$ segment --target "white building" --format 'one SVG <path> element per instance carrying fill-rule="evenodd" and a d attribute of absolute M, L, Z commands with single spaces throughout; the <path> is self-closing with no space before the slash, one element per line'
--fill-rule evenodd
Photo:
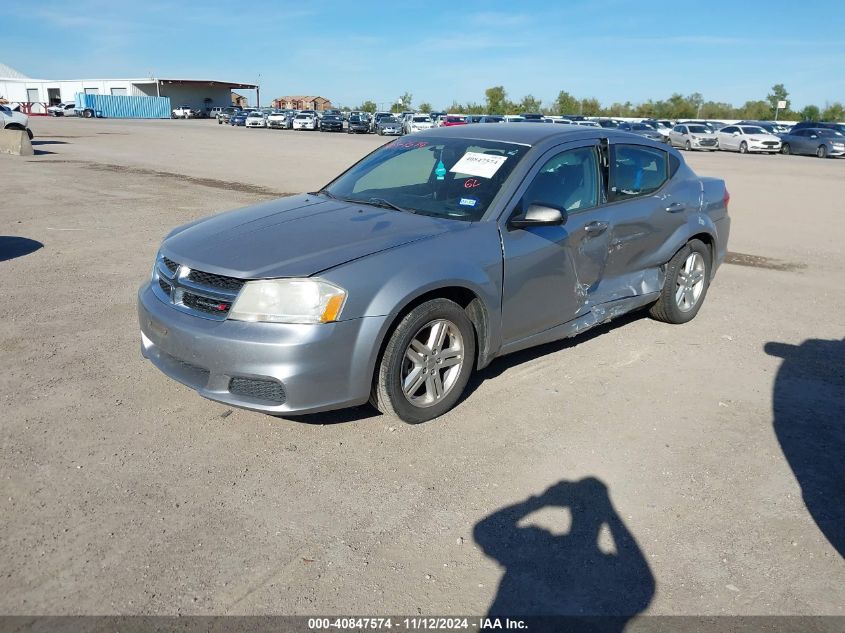
<path fill-rule="evenodd" d="M 259 90 L 256 85 L 221 81 L 155 78 L 51 80 L 30 78 L 0 62 L 0 99 L 4 99 L 14 106 L 19 104 L 22 111 L 34 114 L 44 114 L 48 106 L 63 102 L 73 102 L 77 93 L 135 96 L 158 96 L 169 97 L 173 108 L 186 105 L 193 109 L 205 110 L 215 106 L 227 106 L 232 104 L 231 92 L 235 89 Z"/>

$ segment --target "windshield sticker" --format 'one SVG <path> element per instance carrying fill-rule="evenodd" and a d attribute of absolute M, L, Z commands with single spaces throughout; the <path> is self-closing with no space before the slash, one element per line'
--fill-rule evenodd
<path fill-rule="evenodd" d="M 424 141 L 402 141 L 396 140 L 386 145 L 390 148 L 407 149 L 412 149 L 423 148 L 429 145 Z"/>
<path fill-rule="evenodd" d="M 444 180 L 445 176 L 447 172 L 446 167 L 440 159 L 434 173 L 436 174 L 437 180 Z"/>
<path fill-rule="evenodd" d="M 507 157 L 495 154 L 486 154 L 474 152 L 467 152 L 450 170 L 451 172 L 476 176 L 489 179 L 493 177 L 498 170 L 507 159 Z"/>
<path fill-rule="evenodd" d="M 461 198 L 459 201 L 459 205 L 464 206 L 473 207 L 477 204 L 478 200 L 473 198 Z"/>
<path fill-rule="evenodd" d="M 464 188 L 469 189 L 475 188 L 480 186 L 481 182 L 476 178 L 469 178 L 464 181 Z"/>

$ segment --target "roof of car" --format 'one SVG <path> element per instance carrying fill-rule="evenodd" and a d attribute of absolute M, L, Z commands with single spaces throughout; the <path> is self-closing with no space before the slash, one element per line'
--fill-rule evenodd
<path fill-rule="evenodd" d="M 523 123 L 503 123 L 492 125 L 478 123 L 464 126 L 458 126 L 435 128 L 426 132 L 426 136 L 437 137 L 453 137 L 526 144 L 532 146 L 554 137 L 564 140 L 576 140 L 590 138 L 595 138 L 599 135 L 604 136 L 620 136 L 624 133 L 606 129 L 572 125 L 527 125 Z"/>

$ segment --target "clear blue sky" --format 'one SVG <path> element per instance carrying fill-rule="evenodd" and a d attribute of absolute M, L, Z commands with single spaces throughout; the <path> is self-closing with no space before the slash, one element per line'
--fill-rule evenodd
<path fill-rule="evenodd" d="M 765 97 L 773 83 L 785 83 L 794 107 L 845 100 L 845 0 L 751 2 L 714 0 L 708 2 L 593 0 L 534 2 L 475 0 L 458 2 L 298 1 L 251 0 L 235 3 L 176 1 L 22 0 L 5 3 L 0 11 L 0 60 L 30 76 L 50 79 L 142 77 L 201 78 L 253 83 L 261 77 L 262 103 L 282 94 L 314 94 L 329 97 L 336 104 L 354 106 L 366 99 L 390 103 L 405 91 L 413 93 L 415 106 L 424 101 L 445 108 L 454 100 L 483 102 L 485 88 L 503 84 L 512 100 L 530 93 L 548 105 L 562 88 L 579 97 L 595 97 L 604 103 L 666 98 L 672 93 L 701 92 L 706 99 L 738 104 Z"/>

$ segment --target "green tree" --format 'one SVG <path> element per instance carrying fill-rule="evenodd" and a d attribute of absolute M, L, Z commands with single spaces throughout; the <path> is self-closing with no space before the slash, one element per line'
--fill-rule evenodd
<path fill-rule="evenodd" d="M 601 105 L 597 98 L 585 98 L 581 100 L 580 106 L 581 114 L 585 116 L 597 116 L 601 110 Z"/>
<path fill-rule="evenodd" d="M 554 109 L 557 114 L 574 114 L 580 112 L 580 101 L 575 97 L 566 91 L 562 90 L 559 93 L 554 105 Z"/>
<path fill-rule="evenodd" d="M 432 112 L 433 109 L 430 103 L 426 102 L 422 102 L 424 103 L 419 104 L 418 109 L 419 111 L 424 113 L 428 113 Z"/>
<path fill-rule="evenodd" d="M 770 106 L 771 115 L 773 118 L 776 114 L 777 105 L 779 101 L 786 101 L 786 107 L 784 111 L 784 116 L 790 109 L 790 102 L 788 98 L 789 94 L 783 84 L 775 84 L 771 89 L 771 93 L 767 95 L 766 99 Z"/>
<path fill-rule="evenodd" d="M 757 101 L 748 101 L 739 109 L 738 113 L 742 118 L 752 120 L 767 120 L 772 118 L 773 113 L 769 103 L 766 101 L 759 100 Z"/>
<path fill-rule="evenodd" d="M 450 113 L 454 113 L 458 114 L 462 113 L 466 113 L 466 107 L 454 100 L 450 106 L 449 105 L 448 112 Z"/>
<path fill-rule="evenodd" d="M 471 114 L 486 114 L 486 106 L 475 102 L 468 102 L 464 108 L 463 112 Z"/>
<path fill-rule="evenodd" d="M 376 103 L 370 100 L 366 100 L 360 105 L 356 109 L 360 111 L 369 112 L 367 113 L 372 113 L 376 111 L 377 107 Z"/>
<path fill-rule="evenodd" d="M 735 118 L 735 109 L 731 104 L 719 102 L 708 101 L 702 104 L 700 111 L 700 117 L 706 119 L 730 119 Z"/>
<path fill-rule="evenodd" d="M 495 86 L 485 90 L 485 101 L 486 111 L 491 114 L 507 114 L 508 106 L 507 94 L 503 86 Z"/>
<path fill-rule="evenodd" d="M 801 110 L 800 115 L 801 120 L 808 121 L 818 121 L 821 117 L 821 112 L 818 106 L 812 105 L 807 105 Z"/>
<path fill-rule="evenodd" d="M 529 94 L 529 95 L 524 96 L 517 106 L 517 108 L 520 112 L 535 113 L 539 112 L 541 108 L 541 101 L 536 99 L 533 95 Z"/>
<path fill-rule="evenodd" d="M 825 121 L 831 121 L 838 122 L 845 121 L 845 108 L 842 103 L 838 102 L 831 104 L 826 104 L 824 111 L 821 114 L 821 119 Z"/>

